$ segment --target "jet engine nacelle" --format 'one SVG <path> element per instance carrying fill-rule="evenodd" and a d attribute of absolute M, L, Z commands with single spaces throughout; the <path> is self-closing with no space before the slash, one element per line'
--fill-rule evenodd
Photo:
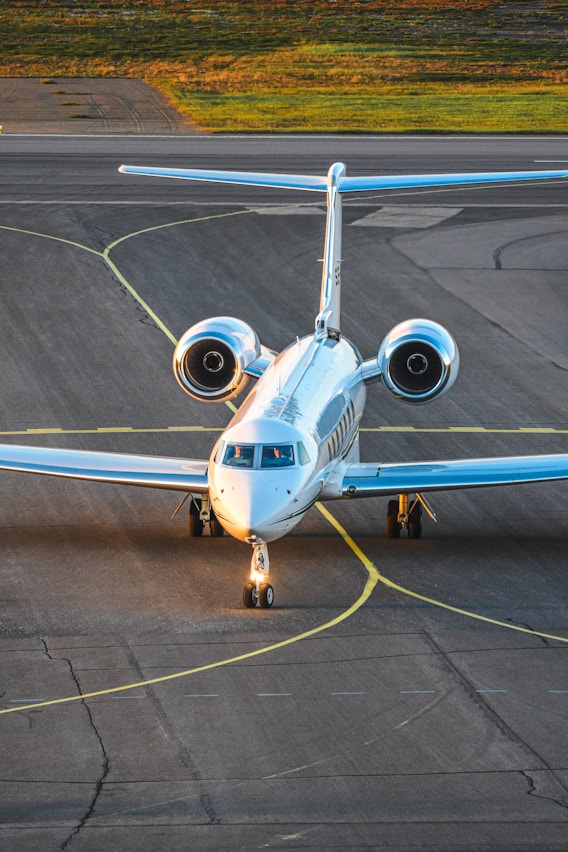
<path fill-rule="evenodd" d="M 385 337 L 380 346 L 377 361 L 383 383 L 392 394 L 403 401 L 415 404 L 426 403 L 446 392 L 454 383 L 459 367 L 459 354 L 457 346 L 451 334 L 439 324 L 425 319 L 411 319 L 396 325 Z"/>
<path fill-rule="evenodd" d="M 175 348 L 173 359 L 173 367 L 176 378 L 182 389 L 192 397 L 201 401 L 224 401 L 232 398 L 242 391 L 247 385 L 249 377 L 244 371 L 261 355 L 261 347 L 257 335 L 250 326 L 240 320 L 230 317 L 216 317 L 199 322 L 187 330 L 181 337 Z"/>

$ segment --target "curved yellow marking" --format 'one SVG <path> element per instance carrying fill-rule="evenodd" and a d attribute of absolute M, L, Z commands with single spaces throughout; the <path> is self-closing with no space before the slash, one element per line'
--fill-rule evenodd
<path fill-rule="evenodd" d="M 107 246 L 102 252 L 72 240 L 26 229 L 0 225 L 0 229 L 31 235 L 63 243 L 95 255 L 101 258 L 120 282 L 175 347 L 177 340 L 170 330 L 126 278 L 110 257 L 110 253 L 113 248 L 129 239 L 154 231 L 176 226 L 230 217 L 255 212 L 253 207 L 241 210 L 226 213 L 212 214 L 207 216 L 175 221 L 145 228 L 122 236 Z M 231 401 L 227 401 L 225 405 L 235 414 L 237 409 Z"/>
<path fill-rule="evenodd" d="M 171 674 L 97 691 L 51 700 L 19 705 L 17 707 L 1 709 L 0 715 L 110 695 L 178 679 L 244 661 L 294 644 L 332 628 L 351 617 L 368 599 L 379 582 L 386 587 L 434 606 L 439 607 L 464 616 L 533 636 L 568 643 L 568 638 L 533 630 L 494 619 L 427 597 L 397 584 L 379 572 L 374 563 L 370 560 L 338 521 L 321 503 L 317 503 L 316 508 L 338 533 L 367 570 L 367 580 L 360 596 L 354 603 L 338 616 L 315 628 L 276 643 L 239 655 Z"/>
<path fill-rule="evenodd" d="M 46 239 L 66 244 L 96 255 L 100 257 L 102 254 L 98 251 L 78 242 L 48 234 L 43 233 L 16 227 L 12 227 L 1 225 L 0 229 L 10 231 L 21 233 Z"/>
<path fill-rule="evenodd" d="M 364 554 L 335 518 L 320 504 L 316 504 L 319 510 L 333 527 L 337 530 L 347 544 L 355 554 L 363 563 L 369 572 L 375 579 L 375 583 L 379 582 L 386 587 L 434 606 L 471 618 L 502 627 L 542 638 L 568 643 L 568 638 L 533 630 L 494 619 L 460 608 L 447 604 L 443 602 L 420 594 L 404 587 L 389 579 L 378 571 L 372 562 Z"/>
<path fill-rule="evenodd" d="M 120 686 L 62 698 L 20 705 L 16 707 L 1 709 L 0 715 L 100 697 L 174 680 L 218 668 L 245 661 L 264 654 L 272 652 L 291 645 L 334 627 L 350 617 L 367 601 L 378 581 L 379 575 L 372 562 L 367 558 L 339 524 L 321 504 L 317 504 L 318 508 L 340 533 L 367 569 L 368 575 L 364 588 L 358 599 L 341 614 L 320 626 L 278 642 L 246 653 L 182 671 Z"/>
<path fill-rule="evenodd" d="M 113 248 L 129 239 L 155 231 L 180 225 L 191 224 L 241 215 L 255 212 L 253 207 L 226 213 L 215 214 L 151 226 L 125 235 L 107 246 L 101 254 L 104 260 L 127 290 L 144 309 L 162 331 L 175 346 L 177 344 L 177 340 L 167 327 L 137 292 L 122 274 L 116 265 L 110 258 L 110 253 Z M 229 400 L 224 403 L 233 413 L 237 412 L 236 406 Z"/>
<path fill-rule="evenodd" d="M 568 638 L 547 634 L 496 620 L 432 599 L 398 585 L 380 573 L 375 566 L 337 520 L 320 502 L 315 506 L 338 533 L 367 570 L 368 577 L 362 593 L 352 605 L 337 617 L 313 629 L 265 647 L 247 653 L 183 671 L 117 687 L 46 701 L 34 702 L 0 710 L 0 715 L 99 697 L 169 681 L 243 661 L 291 645 L 336 626 L 353 615 L 368 599 L 379 581 L 387 587 L 409 596 L 462 615 L 520 632 L 562 642 L 568 642 Z M 174 225 L 225 217 L 254 211 L 249 209 L 226 214 L 219 214 L 152 227 L 121 237 L 101 252 L 72 241 L 23 229 L 0 226 L 1 229 L 15 231 L 66 243 L 102 257 L 105 262 L 131 294 L 156 322 L 158 326 L 175 345 L 176 340 L 168 329 L 124 277 L 109 256 L 110 251 L 118 244 L 136 235 Z M 32 430 L 31 434 L 45 434 L 45 430 Z M 402 431 L 406 427 L 390 427 L 394 431 Z M 445 431 L 460 431 L 459 427 L 451 428 Z M 236 410 L 233 404 L 228 402 L 228 406 Z M 388 428 L 379 427 L 378 431 L 384 431 Z M 473 429 L 465 427 L 469 432 Z"/>
<path fill-rule="evenodd" d="M 110 269 L 120 282 L 128 291 L 151 318 L 158 327 L 175 346 L 177 342 L 177 340 L 164 323 L 128 281 L 111 259 L 103 253 L 103 258 Z"/>
<path fill-rule="evenodd" d="M 177 341 L 161 320 L 124 277 L 118 268 L 108 257 L 109 246 L 102 252 L 98 251 L 78 242 L 48 234 L 33 231 L 25 229 L 5 226 L 0 226 L 1 229 L 25 234 L 63 243 L 95 255 L 101 257 L 118 279 L 144 309 L 169 339 L 175 344 Z M 121 241 L 117 240 L 113 245 Z"/>
<path fill-rule="evenodd" d="M 181 225 L 206 221 L 219 218 L 226 218 L 250 211 L 234 211 L 229 213 L 215 214 L 208 216 L 175 221 L 145 228 L 122 236 L 109 245 L 100 253 L 105 262 L 121 283 L 148 314 L 160 329 L 173 344 L 177 345 L 177 340 L 168 328 L 124 276 L 110 257 L 110 253 L 115 247 L 124 242 L 135 237 L 155 231 Z"/>
<path fill-rule="evenodd" d="M 406 588 L 392 581 L 385 576 L 379 573 L 378 576 L 378 581 L 388 588 L 392 589 L 408 596 L 437 607 L 474 619 L 519 632 L 526 633 L 532 636 L 558 641 L 564 643 L 568 643 L 568 637 L 564 637 L 535 630 L 490 618 L 443 602 L 426 596 Z"/>
<path fill-rule="evenodd" d="M 369 571 L 372 569 L 376 575 L 376 580 L 386 587 L 434 606 L 471 618 L 502 627 L 542 638 L 568 643 L 568 637 L 564 637 L 550 634 L 490 618 L 443 602 L 426 596 L 406 588 L 394 582 L 379 572 L 371 561 L 364 555 L 360 549 L 338 522 L 321 504 L 316 504 L 319 510 L 329 522 L 339 533 Z"/>
<path fill-rule="evenodd" d="M 244 209 L 225 213 L 212 214 L 202 217 L 198 217 L 176 221 L 148 227 L 124 235 L 108 245 L 104 250 L 103 255 L 107 255 L 114 248 L 121 243 L 140 235 L 180 225 L 197 223 L 222 218 L 227 218 L 248 213 L 255 212 L 250 209 Z"/>

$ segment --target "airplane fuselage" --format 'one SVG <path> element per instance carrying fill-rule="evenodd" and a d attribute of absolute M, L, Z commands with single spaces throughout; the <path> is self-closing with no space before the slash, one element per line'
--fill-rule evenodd
<path fill-rule="evenodd" d="M 227 532 L 242 541 L 261 540 L 268 542 L 287 534 L 325 491 L 326 485 L 342 464 L 359 461 L 358 428 L 365 404 L 366 392 L 360 369 L 362 361 L 359 352 L 347 338 L 334 339 L 316 334 L 298 340 L 277 356 L 253 389 L 217 443 L 211 455 L 209 470 L 211 508 Z"/>

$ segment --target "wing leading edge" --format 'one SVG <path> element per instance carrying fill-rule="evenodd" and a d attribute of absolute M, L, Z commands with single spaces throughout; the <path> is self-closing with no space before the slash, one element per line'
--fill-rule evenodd
<path fill-rule="evenodd" d="M 380 496 L 504 485 L 521 484 L 568 479 L 568 454 L 552 454 L 548 455 L 467 459 L 405 463 L 361 463 L 349 465 L 344 476 L 341 497 L 350 498 Z"/>
<path fill-rule="evenodd" d="M 160 457 L 141 455 L 86 451 L 4 444 L 0 446 L 0 469 L 101 482 L 148 487 L 195 493 L 206 493 L 208 489 L 207 461 L 201 460 Z"/>

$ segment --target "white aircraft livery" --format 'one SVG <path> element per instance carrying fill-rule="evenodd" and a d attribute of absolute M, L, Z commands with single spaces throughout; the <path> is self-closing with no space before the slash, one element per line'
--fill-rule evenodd
<path fill-rule="evenodd" d="M 359 425 L 364 411 L 367 385 L 380 380 L 396 398 L 411 404 L 428 403 L 449 390 L 458 376 L 459 350 L 450 332 L 434 321 L 419 318 L 403 321 L 386 334 L 375 357 L 364 361 L 355 345 L 342 335 L 340 319 L 341 277 L 341 195 L 350 192 L 563 178 L 568 177 L 568 170 L 347 177 L 345 164 L 335 163 L 324 176 L 122 166 L 122 173 L 322 192 L 327 196 L 327 214 L 320 301 L 313 334 L 298 338 L 279 354 L 261 345 L 255 331 L 241 319 L 217 317 L 201 321 L 186 331 L 176 345 L 173 358 L 174 373 L 182 389 L 195 399 L 207 402 L 226 401 L 242 393 L 251 378 L 256 382 L 206 460 L 198 460 L 7 445 L 0 445 L 0 469 L 173 490 L 189 498 L 189 535 L 200 536 L 206 523 L 215 537 L 227 532 L 252 546 L 250 578 L 242 590 L 245 607 L 272 607 L 275 595 L 269 580 L 268 544 L 292 530 L 315 502 L 389 495 L 386 530 L 388 538 L 398 538 L 404 528 L 411 539 L 422 536 L 422 510 L 433 516 L 426 495 L 432 491 L 568 479 L 568 454 L 392 463 L 359 462 Z"/>

